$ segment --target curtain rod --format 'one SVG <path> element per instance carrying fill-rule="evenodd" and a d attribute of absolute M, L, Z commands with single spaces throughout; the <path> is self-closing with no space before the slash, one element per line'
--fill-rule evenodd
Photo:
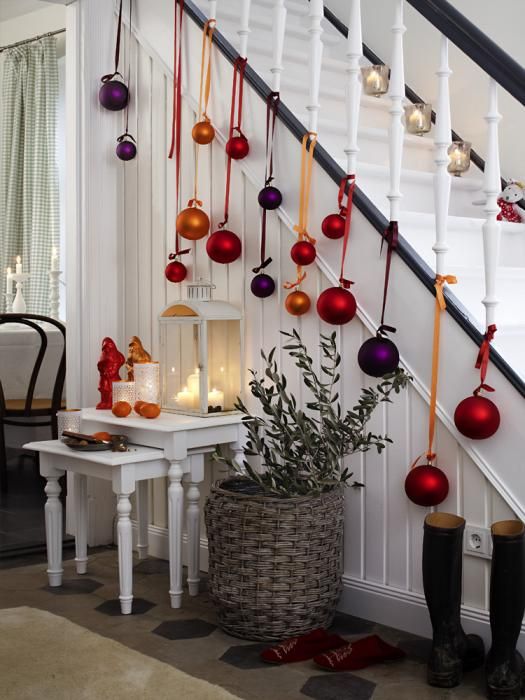
<path fill-rule="evenodd" d="M 55 35 L 60 34 L 67 30 L 63 28 L 57 30 L 48 32 L 34 37 L 29 39 L 23 40 L 6 46 L 0 47 L 0 52 L 23 45 L 29 43 L 39 40 L 46 37 L 50 37 Z"/>

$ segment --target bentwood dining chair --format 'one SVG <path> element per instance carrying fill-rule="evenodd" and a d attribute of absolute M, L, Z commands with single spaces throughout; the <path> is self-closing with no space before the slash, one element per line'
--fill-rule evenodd
<path fill-rule="evenodd" d="M 27 390 L 24 398 L 5 398 L 2 382 L 2 369 L 8 364 L 0 359 L 0 488 L 2 492 L 7 491 L 7 461 L 5 437 L 5 425 L 32 426 L 50 426 L 52 438 L 56 440 L 58 436 L 57 419 L 56 413 L 63 405 L 62 398 L 65 378 L 66 360 L 66 330 L 63 324 L 53 318 L 29 313 L 19 314 L 9 313 L 0 315 L 0 332 L 3 324 L 19 324 L 30 328 L 38 334 L 40 344 L 32 371 L 28 376 Z M 34 396 L 43 362 L 48 350 L 48 338 L 45 327 L 41 324 L 48 324 L 59 330 L 63 338 L 63 348 L 54 379 L 52 394 L 50 397 L 38 398 Z"/>

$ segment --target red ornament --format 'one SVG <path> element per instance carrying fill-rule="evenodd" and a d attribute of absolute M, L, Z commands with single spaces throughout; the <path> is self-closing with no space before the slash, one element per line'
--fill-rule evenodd
<path fill-rule="evenodd" d="M 495 434 L 499 427 L 500 423 L 500 414 L 498 408 L 494 402 L 485 397 L 474 394 L 475 395 L 466 398 L 458 404 L 454 416 L 454 422 L 459 432 L 470 439 L 485 439 L 490 437 Z"/>
<path fill-rule="evenodd" d="M 323 234 L 330 239 L 341 239 L 344 235 L 345 225 L 346 219 L 340 214 L 334 214 L 327 215 L 324 219 L 321 226 Z"/>
<path fill-rule="evenodd" d="M 167 279 L 171 282 L 176 283 L 180 283 L 186 278 L 187 274 L 187 269 L 184 264 L 178 261 L 174 260 L 167 265 L 165 269 L 165 275 Z"/>
<path fill-rule="evenodd" d="M 308 312 L 311 305 L 310 297 L 304 292 L 300 290 L 296 290 L 290 293 L 289 293 L 285 300 L 285 308 L 291 315 L 300 316 Z"/>
<path fill-rule="evenodd" d="M 123 354 L 119 352 L 114 341 L 109 336 L 103 339 L 100 357 L 97 366 L 100 376 L 98 388 L 102 398 L 95 408 L 99 409 L 112 409 L 112 385 L 114 381 L 120 381 L 120 376 L 119 371 L 126 360 Z"/>
<path fill-rule="evenodd" d="M 322 292 L 317 301 L 317 311 L 322 320 L 333 325 L 340 325 L 348 323 L 354 317 L 357 307 L 354 295 L 348 290 L 341 287 L 332 287 Z"/>
<path fill-rule="evenodd" d="M 228 264 L 234 261 L 240 256 L 242 248 L 241 242 L 237 235 L 231 231 L 222 229 L 224 230 L 218 230 L 211 235 L 207 242 L 206 247 L 207 252 L 210 258 L 217 263 Z"/>
<path fill-rule="evenodd" d="M 309 265 L 316 259 L 316 250 L 314 245 L 307 241 L 297 241 L 292 247 L 290 252 L 293 262 L 300 266 Z"/>
<path fill-rule="evenodd" d="M 249 151 L 249 144 L 247 138 L 243 135 L 235 136 L 230 138 L 226 144 L 226 152 L 229 157 L 236 160 L 242 159 L 248 155 Z"/>
<path fill-rule="evenodd" d="M 411 469 L 405 480 L 405 491 L 408 498 L 417 505 L 427 507 L 432 506 L 436 506 L 443 502 L 447 496 L 449 491 L 449 485 L 447 477 L 442 470 L 430 464 L 424 464 Z"/>

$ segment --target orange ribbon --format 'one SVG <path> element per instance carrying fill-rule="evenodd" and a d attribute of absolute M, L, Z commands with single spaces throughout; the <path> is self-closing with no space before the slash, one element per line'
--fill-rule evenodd
<path fill-rule="evenodd" d="M 313 164 L 314 151 L 317 141 L 317 134 L 314 132 L 308 132 L 304 134 L 302 141 L 300 185 L 299 216 L 298 224 L 292 229 L 298 233 L 298 241 L 306 240 L 314 246 L 317 240 L 310 236 L 307 231 L 309 208 L 309 203 Z M 291 289 L 299 286 L 306 277 L 301 265 L 297 265 L 297 280 L 294 282 L 288 282 L 284 284 L 284 289 Z"/>
<path fill-rule="evenodd" d="M 497 328 L 495 324 L 488 325 L 488 327 L 479 351 L 475 366 L 476 369 L 480 369 L 480 385 L 474 390 L 474 395 L 478 395 L 482 389 L 491 392 L 495 390 L 485 383 L 490 355 L 490 344 L 494 338 Z"/>
<path fill-rule="evenodd" d="M 435 459 L 436 455 L 432 450 L 433 446 L 435 429 L 438 378 L 439 362 L 441 312 L 446 309 L 446 302 L 443 291 L 445 283 L 452 284 L 458 283 L 456 277 L 452 275 L 436 275 L 435 285 L 436 299 L 435 305 L 434 324 L 432 361 L 431 395 L 430 400 L 429 425 L 429 433 L 428 448 L 426 456 L 429 464 Z"/>
<path fill-rule="evenodd" d="M 197 122 L 204 121 L 210 122 L 207 112 L 211 86 L 211 59 L 213 35 L 215 27 L 215 19 L 210 19 L 205 24 L 203 28 L 202 50 L 201 61 L 200 84 L 198 115 Z M 194 193 L 194 200 L 198 201 L 198 184 L 199 162 L 199 144 L 195 143 Z M 203 95 L 204 97 L 204 109 L 203 106 Z M 206 78 L 204 76 L 206 70 Z"/>

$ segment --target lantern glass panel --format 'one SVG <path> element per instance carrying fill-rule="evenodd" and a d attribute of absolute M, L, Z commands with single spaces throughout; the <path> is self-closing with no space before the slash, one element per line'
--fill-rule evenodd
<path fill-rule="evenodd" d="M 208 397 L 207 408 L 208 412 L 230 411 L 235 410 L 234 405 L 241 392 L 241 369 L 240 365 L 241 349 L 240 320 L 211 320 L 207 323 L 208 343 Z"/>
<path fill-rule="evenodd" d="M 161 324 L 161 352 L 162 382 L 162 407 L 167 410 L 186 412 L 199 411 L 199 380 L 195 381 L 195 375 L 200 373 L 200 359 L 199 355 L 201 323 L 184 317 L 178 322 L 170 322 Z"/>

